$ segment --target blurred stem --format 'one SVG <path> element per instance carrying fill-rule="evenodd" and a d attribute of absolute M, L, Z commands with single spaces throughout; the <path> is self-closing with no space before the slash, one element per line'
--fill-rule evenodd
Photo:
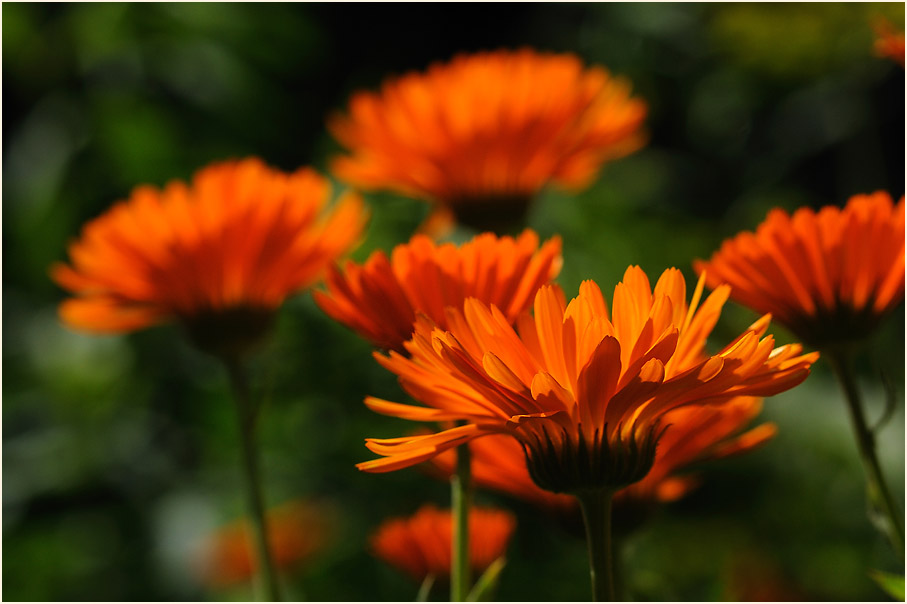
<path fill-rule="evenodd" d="M 597 491 L 588 491 L 577 495 L 580 504 L 585 525 L 590 564 L 590 571 L 593 593 L 593 601 L 614 601 L 615 597 L 614 589 L 611 514 L 612 506 L 613 492 L 605 489 Z"/>
<path fill-rule="evenodd" d="M 419 602 L 427 602 L 430 594 L 431 589 L 435 581 L 435 576 L 432 574 L 427 574 L 420 586 L 417 596 L 416 601 Z"/>
<path fill-rule="evenodd" d="M 252 402 L 247 378 L 241 359 L 234 357 L 223 359 L 229 375 L 234 400 L 236 405 L 242 444 L 242 455 L 253 534 L 253 538 L 260 577 L 264 590 L 264 600 L 269 601 L 281 601 L 280 590 L 267 539 L 267 529 L 263 501 L 257 448 L 255 435 L 258 413 Z"/>
<path fill-rule="evenodd" d="M 829 352 L 825 354 L 844 391 L 861 458 L 866 472 L 868 498 L 873 509 L 881 513 L 886 535 L 898 555 L 904 560 L 904 530 L 901 516 L 897 511 L 881 470 L 876 453 L 874 434 L 868 427 L 864 414 L 862 402 L 857 388 L 852 355 L 846 352 Z"/>
<path fill-rule="evenodd" d="M 451 583 L 451 602 L 465 602 L 470 589 L 469 542 L 469 510 L 471 502 L 471 465 L 470 452 L 468 444 L 457 446 L 457 461 L 456 472 L 451 479 L 451 488 L 453 523 L 452 554 Z"/>

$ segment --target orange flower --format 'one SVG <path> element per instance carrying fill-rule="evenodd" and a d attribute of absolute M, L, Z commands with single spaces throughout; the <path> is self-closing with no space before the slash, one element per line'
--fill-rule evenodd
<path fill-rule="evenodd" d="M 905 209 L 903 196 L 896 206 L 887 192 L 853 196 L 844 209 L 828 206 L 818 212 L 803 207 L 790 216 L 781 209 L 773 209 L 755 233 L 743 232 L 725 241 L 709 262 L 696 261 L 695 270 L 708 274 L 707 282 L 711 287 L 725 282 L 732 287 L 731 295 L 735 300 L 761 313 L 769 312 L 804 340 L 817 348 L 862 339 L 883 317 L 904 299 L 905 239 Z"/>
<path fill-rule="evenodd" d="M 331 167 L 339 177 L 367 189 L 387 189 L 440 204 L 453 212 L 460 223 L 483 229 L 491 228 L 497 218 L 520 217 L 532 196 L 550 182 L 575 190 L 587 186 L 603 162 L 634 152 L 644 142 L 639 130 L 647 110 L 644 102 L 630 96 L 629 82 L 614 78 L 602 67 L 584 68 L 579 58 L 570 54 L 550 54 L 526 49 L 459 55 L 446 64 L 433 64 L 426 73 L 412 73 L 385 81 L 380 93 L 360 92 L 351 97 L 348 115 L 336 115 L 327 124 L 331 132 L 352 154 L 334 159 Z"/>
<path fill-rule="evenodd" d="M 655 461 L 651 471 L 641 481 L 629 486 L 616 494 L 616 498 L 668 502 L 681 498 L 698 484 L 698 480 L 692 475 L 678 475 L 679 471 L 695 463 L 722 458 L 750 451 L 765 443 L 777 433 L 777 427 L 771 423 L 764 423 L 741 433 L 745 426 L 752 422 L 762 409 L 762 398 L 745 396 L 735 398 L 722 405 L 692 405 L 675 409 L 665 414 L 662 421 L 668 426 L 658 445 Z"/>
<path fill-rule="evenodd" d="M 411 518 L 396 518 L 385 521 L 371 538 L 371 545 L 376 555 L 419 581 L 430 575 L 449 580 L 451 564 L 452 516 L 450 510 L 440 510 L 432 505 L 424 505 Z M 481 573 L 493 562 L 504 554 L 516 523 L 512 514 L 500 510 L 472 507 L 469 516 L 469 565 L 475 574 Z"/>
<path fill-rule="evenodd" d="M 320 217 L 331 191 L 328 181 L 307 167 L 288 175 L 270 168 L 257 159 L 217 163 L 198 171 L 190 185 L 175 180 L 161 190 L 148 186 L 136 187 L 128 201 L 123 201 L 85 226 L 81 238 L 68 247 L 72 265 L 58 263 L 51 268 L 51 278 L 74 295 L 59 306 L 62 320 L 74 328 L 95 332 L 127 332 L 172 319 L 180 320 L 205 348 L 215 348 L 225 343 L 208 341 L 229 332 L 231 339 L 256 339 L 285 297 L 316 282 L 327 264 L 351 247 L 359 237 L 364 223 L 364 213 L 360 196 L 347 193 L 328 216 Z"/>
<path fill-rule="evenodd" d="M 663 423 L 668 426 L 657 446 L 653 465 L 646 477 L 616 493 L 617 500 L 630 499 L 641 501 L 673 501 L 680 498 L 696 485 L 695 478 L 688 476 L 678 476 L 677 472 L 694 463 L 748 451 L 764 443 L 777 432 L 773 424 L 763 424 L 741 434 L 737 434 L 757 416 L 762 406 L 761 398 L 752 397 L 737 397 L 722 405 L 693 405 L 672 410 L 664 415 Z M 571 510 L 577 507 L 575 498 L 541 489 L 533 481 L 526 466 L 523 449 L 518 441 L 506 435 L 493 435 L 470 442 L 471 475 L 475 485 L 506 493 L 546 508 L 557 510 Z M 452 474 L 456 464 L 456 453 L 449 449 L 430 461 L 446 475 Z"/>
<path fill-rule="evenodd" d="M 881 17 L 874 22 L 874 27 L 877 37 L 874 44 L 875 51 L 877 55 L 888 58 L 896 62 L 903 68 L 905 65 L 905 32 L 896 32 L 888 21 Z"/>
<path fill-rule="evenodd" d="M 800 355 L 801 347 L 795 344 L 773 349 L 774 339 L 765 335 L 770 317 L 764 317 L 715 356 L 704 353 L 705 339 L 715 325 L 730 288 L 718 288 L 697 308 L 704 284 L 701 278 L 689 307 L 685 300 L 685 280 L 676 268 L 665 271 L 653 290 L 640 267 L 630 267 L 615 289 L 613 314 L 610 320 L 602 293 L 593 281 L 583 282 L 578 296 L 567 306 L 557 286 L 543 286 L 535 296 L 534 317 L 520 315 L 517 333 L 498 309 L 469 298 L 463 310 L 451 309 L 448 318 L 449 332 L 437 328 L 427 319 L 419 319 L 413 340 L 405 344 L 412 358 L 391 352 L 389 358 L 375 354 L 380 363 L 398 375 L 405 390 L 427 406 L 405 405 L 368 397 L 366 404 L 377 412 L 418 421 L 464 421 L 463 425 L 431 435 L 388 439 L 367 439 L 367 448 L 385 457 L 358 465 L 359 469 L 376 472 L 391 471 L 425 461 L 443 451 L 485 435 L 501 433 L 513 435 L 525 448 L 531 477 L 541 487 L 558 493 L 603 488 L 615 490 L 644 478 L 653 464 L 656 444 L 666 424 L 660 421 L 669 410 L 692 403 L 723 403 L 739 395 L 774 395 L 803 381 L 818 353 Z"/>
<path fill-rule="evenodd" d="M 511 322 L 528 307 L 537 289 L 557 275 L 562 262 L 560 237 L 551 238 L 539 249 L 538 235 L 527 229 L 517 239 L 507 236 L 499 238 L 490 233 L 480 235 L 458 248 L 452 244 L 437 245 L 424 235 L 414 236 L 409 243 L 395 246 L 389 262 L 383 251 L 375 251 L 362 266 L 347 261 L 343 272 L 334 267 L 329 270 L 326 281 L 328 292 L 314 292 L 315 301 L 329 316 L 351 328 L 380 348 L 404 351 L 403 342 L 411 338 L 417 312 L 427 315 L 438 325 L 446 326 L 445 307 L 450 306 L 460 307 L 468 296 L 499 306 Z"/>
<path fill-rule="evenodd" d="M 323 510 L 313 504 L 301 501 L 291 501 L 273 509 L 267 514 L 268 540 L 275 567 L 286 570 L 293 568 L 304 562 L 324 546 L 329 531 L 330 519 Z M 208 539 L 198 563 L 197 570 L 204 583 L 213 588 L 222 588 L 248 581 L 256 574 L 256 565 L 251 543 L 252 533 L 247 520 L 240 520 L 223 527 Z"/>

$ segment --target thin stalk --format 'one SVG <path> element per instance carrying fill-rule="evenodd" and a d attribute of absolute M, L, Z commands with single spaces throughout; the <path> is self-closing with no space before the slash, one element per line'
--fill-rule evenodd
<path fill-rule="evenodd" d="M 421 584 L 416 598 L 416 602 L 427 602 L 430 594 L 431 589 L 435 581 L 435 576 L 432 574 L 428 574 L 424 579 Z"/>
<path fill-rule="evenodd" d="M 593 601 L 614 601 L 615 597 L 614 587 L 611 516 L 613 492 L 608 490 L 586 492 L 577 496 L 580 504 L 585 525 L 590 564 L 590 571 L 593 594 Z"/>
<path fill-rule="evenodd" d="M 883 514 L 886 526 L 885 532 L 892 546 L 900 557 L 904 560 L 904 530 L 901 516 L 897 510 L 882 473 L 876 452 L 874 435 L 867 425 L 863 410 L 863 406 L 856 382 L 852 357 L 847 353 L 833 352 L 826 355 L 844 391 L 861 458 L 866 474 L 868 495 L 872 506 Z"/>
<path fill-rule="evenodd" d="M 261 582 L 264 590 L 264 600 L 269 601 L 281 601 L 280 589 L 267 538 L 267 527 L 265 518 L 257 449 L 255 435 L 257 419 L 257 411 L 252 402 L 247 378 L 241 360 L 233 358 L 224 360 L 229 375 L 231 387 L 236 405 L 242 445 L 242 457 L 253 535 L 253 539 Z"/>
<path fill-rule="evenodd" d="M 469 540 L 469 510 L 471 503 L 471 466 L 470 451 L 468 445 L 460 445 L 457 449 L 457 461 L 456 472 L 451 479 L 451 490 L 453 521 L 451 582 L 451 602 L 466 602 L 470 589 Z"/>

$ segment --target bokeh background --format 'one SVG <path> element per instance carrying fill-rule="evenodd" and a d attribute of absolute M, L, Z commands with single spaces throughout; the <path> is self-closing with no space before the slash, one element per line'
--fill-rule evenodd
<path fill-rule="evenodd" d="M 675 265 L 692 278 L 691 260 L 709 255 L 725 237 L 757 225 L 769 208 L 841 204 L 852 194 L 886 189 L 897 199 L 904 191 L 904 70 L 872 53 L 872 21 L 882 15 L 903 32 L 904 4 L 64 4 L 3 4 L 3 59 L 3 595 L 6 600 L 146 600 L 249 599 L 249 585 L 212 591 L 192 571 L 200 544 L 209 532 L 244 513 L 234 412 L 220 366 L 185 345 L 176 327 L 165 326 L 122 337 L 91 337 L 69 331 L 58 322 L 54 309 L 63 296 L 46 275 L 80 227 L 140 183 L 164 184 L 214 160 L 255 155 L 287 171 L 308 163 L 322 170 L 337 147 L 323 127 L 326 115 L 343 107 L 351 92 L 464 51 L 525 46 L 572 53 L 627 77 L 650 106 L 647 147 L 605 167 L 595 185 L 578 196 L 546 190 L 528 218 L 542 236 L 563 235 L 565 264 L 559 280 L 569 295 L 588 277 L 610 292 L 628 264 L 640 264 L 652 277 Z M 867 570 L 903 571 L 902 565 L 867 519 L 862 474 L 841 395 L 822 361 L 803 386 L 767 401 L 763 417 L 779 424 L 779 436 L 755 454 L 706 465 L 702 487 L 683 500 L 663 507 L 625 542 L 624 565 L 629 596 L 643 600 L 775 599 L 884 600 Z M 369 554 L 366 538 L 385 517 L 411 513 L 424 502 L 448 505 L 448 487 L 412 469 L 385 475 L 360 474 L 353 465 L 373 456 L 362 446 L 363 437 L 401 435 L 411 424 L 371 413 L 361 403 L 366 394 L 400 400 L 399 386 L 371 359 L 369 345 L 323 315 L 306 294 L 285 304 L 275 338 L 253 365 L 256 389 L 267 396 L 260 437 L 269 504 L 300 498 L 318 501 L 331 532 L 320 552 L 286 579 L 291 597 L 318 600 L 412 600 L 418 587 Z M 512 509 L 519 521 L 496 597 L 502 600 L 587 600 L 590 592 L 584 539 L 518 501 L 479 492 L 478 501 Z M 897 411 L 878 439 L 881 459 L 902 510 L 904 502 L 904 307 L 884 324 L 861 359 L 860 372 L 871 419 L 882 414 L 881 370 L 895 385 Z M 392 195 L 368 195 L 373 219 L 356 259 L 406 240 L 428 212 L 427 204 Z M 725 342 L 753 320 L 754 314 L 730 302 L 714 335 Z M 779 327 L 772 328 L 783 343 L 792 339 Z"/>

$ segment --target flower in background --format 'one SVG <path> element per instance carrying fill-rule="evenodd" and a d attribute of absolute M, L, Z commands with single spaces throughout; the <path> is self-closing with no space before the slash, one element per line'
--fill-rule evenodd
<path fill-rule="evenodd" d="M 446 306 L 461 308 L 466 297 L 473 297 L 500 308 L 510 322 L 529 306 L 538 288 L 556 276 L 562 263 L 560 238 L 554 237 L 539 247 L 539 239 L 535 231 L 527 230 L 516 238 L 485 233 L 458 247 L 450 243 L 437 245 L 424 235 L 417 235 L 407 244 L 396 245 L 389 260 L 382 250 L 374 252 L 361 267 L 349 260 L 342 271 L 332 265 L 326 277 L 327 292 L 315 292 L 314 297 L 319 306 L 331 317 L 354 330 L 379 348 L 405 352 L 403 343 L 411 338 L 417 313 L 424 314 L 441 327 L 447 326 Z"/>
<path fill-rule="evenodd" d="M 658 444 L 652 469 L 642 480 L 617 492 L 616 500 L 632 500 L 638 502 L 667 502 L 679 499 L 698 484 L 695 477 L 678 473 L 693 464 L 750 451 L 768 441 L 777 431 L 774 424 L 766 423 L 742 432 L 762 410 L 762 400 L 756 397 L 737 397 L 722 405 L 692 405 L 676 409 L 665 414 L 663 421 L 668 426 Z M 576 499 L 568 495 L 558 494 L 542 489 L 533 482 L 526 466 L 524 451 L 519 442 L 507 435 L 492 435 L 470 442 L 471 476 L 476 486 L 499 491 L 548 509 L 568 512 L 577 509 Z M 455 451 L 449 450 L 432 459 L 431 463 L 445 475 L 453 474 L 456 463 Z"/>
<path fill-rule="evenodd" d="M 640 267 L 630 267 L 615 289 L 613 314 L 609 316 L 602 293 L 593 281 L 583 282 L 578 296 L 567 305 L 557 286 L 543 286 L 535 296 L 534 315 L 521 314 L 516 332 L 498 309 L 469 298 L 463 310 L 451 309 L 446 333 L 423 317 L 417 324 L 414 339 L 406 344 L 411 359 L 392 351 L 389 357 L 375 355 L 381 364 L 398 375 L 405 390 L 425 406 L 405 405 L 368 397 L 366 404 L 377 412 L 417 421 L 461 421 L 465 424 L 435 434 L 388 439 L 367 439 L 367 448 L 384 457 L 358 465 L 363 471 L 384 472 L 411 466 L 478 437 L 502 433 L 515 437 L 525 448 L 529 472 L 538 486 L 557 493 L 620 488 L 641 480 L 653 466 L 656 444 L 666 426 L 662 417 L 672 409 L 695 403 L 725 403 L 736 396 L 776 394 L 804 381 L 818 353 L 802 355 L 799 344 L 775 348 L 772 336 L 764 337 L 770 318 L 764 317 L 716 355 L 704 353 L 705 340 L 714 326 L 729 292 L 727 287 L 717 289 L 698 307 L 704 280 L 698 283 L 692 304 L 686 305 L 684 279 L 677 269 L 666 270 L 653 289 Z"/>
<path fill-rule="evenodd" d="M 395 518 L 385 521 L 371 537 L 371 545 L 375 555 L 421 582 L 428 576 L 449 580 L 451 567 L 452 516 L 450 510 L 441 510 L 432 505 L 424 505 L 410 518 Z M 469 517 L 469 563 L 473 572 L 478 575 L 504 554 L 516 523 L 514 516 L 506 511 L 476 507 L 471 509 Z"/>
<path fill-rule="evenodd" d="M 324 547 L 329 537 L 332 519 L 326 510 L 310 502 L 296 500 L 281 505 L 268 512 L 268 541 L 276 568 L 286 571 L 298 568 Z M 224 526 L 207 539 L 196 566 L 197 571 L 204 584 L 213 589 L 220 589 L 250 581 L 256 572 L 251 529 L 247 520 L 243 519 Z"/>
<path fill-rule="evenodd" d="M 905 65 L 905 33 L 895 31 L 892 25 L 885 18 L 879 18 L 874 23 L 874 28 L 877 36 L 874 44 L 874 48 L 877 55 L 888 58 L 896 62 L 903 68 Z"/>
<path fill-rule="evenodd" d="M 526 49 L 458 55 L 447 63 L 434 64 L 424 73 L 413 72 L 385 81 L 380 92 L 357 92 L 350 100 L 348 114 L 336 114 L 327 125 L 339 142 L 349 149 L 350 155 L 335 158 L 331 167 L 339 177 L 365 189 L 385 189 L 433 202 L 462 224 L 487 231 L 520 222 L 532 197 L 550 182 L 574 190 L 586 187 L 604 162 L 627 155 L 644 144 L 640 129 L 647 111 L 644 101 L 630 96 L 629 82 L 612 76 L 602 67 L 585 68 L 576 55 L 542 53 Z"/>
<path fill-rule="evenodd" d="M 905 208 L 903 196 L 896 205 L 886 192 L 852 196 L 844 209 L 829 206 L 817 211 L 802 207 L 791 216 L 781 209 L 773 209 L 754 233 L 743 232 L 725 241 L 709 261 L 697 261 L 694 265 L 697 272 L 706 274 L 706 283 L 712 287 L 725 283 L 731 286 L 731 297 L 759 313 L 770 313 L 806 342 L 818 348 L 843 345 L 865 338 L 886 314 L 903 301 L 905 262 Z"/>
<path fill-rule="evenodd" d="M 234 355 L 259 340 L 270 324 L 274 312 L 289 295 L 318 281 L 327 265 L 358 241 L 366 218 L 360 196 L 346 193 L 331 211 L 323 212 L 330 195 L 329 181 L 306 167 L 288 175 L 270 168 L 255 158 L 213 164 L 197 172 L 190 185 L 176 180 L 161 190 L 150 186 L 138 186 L 127 201 L 120 202 L 104 214 L 85 225 L 81 237 L 69 246 L 70 264 L 58 263 L 51 268 L 51 278 L 74 296 L 60 304 L 60 316 L 70 327 L 91 332 L 128 332 L 169 320 L 179 320 L 199 347 L 220 355 Z"/>

